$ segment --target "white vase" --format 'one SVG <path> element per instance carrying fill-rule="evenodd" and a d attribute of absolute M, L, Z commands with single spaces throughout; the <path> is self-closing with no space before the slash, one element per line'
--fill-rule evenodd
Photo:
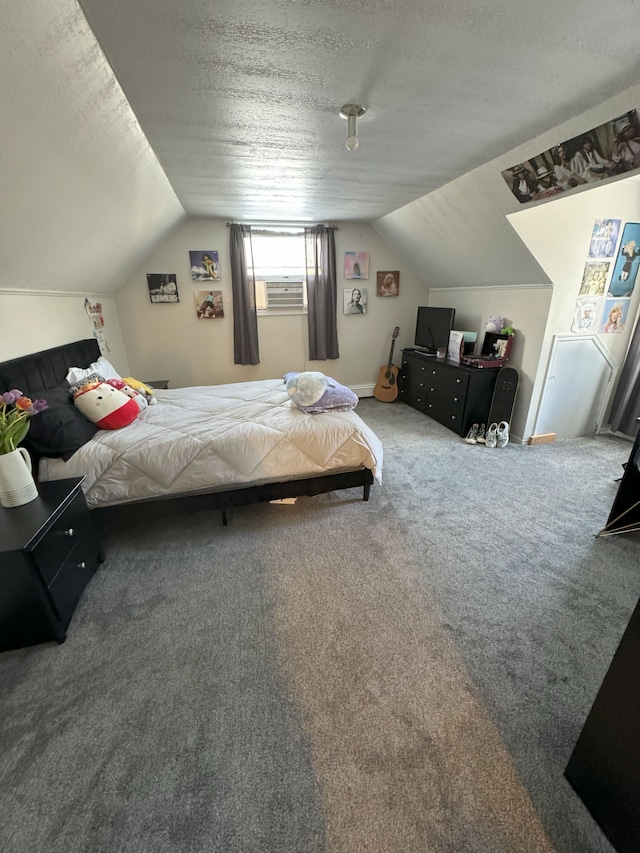
<path fill-rule="evenodd" d="M 20 447 L 15 450 L 5 454 L 0 454 L 0 504 L 4 507 L 16 507 L 27 503 L 38 497 L 38 491 L 32 475 L 32 469 L 31 458 L 25 448 Z"/>

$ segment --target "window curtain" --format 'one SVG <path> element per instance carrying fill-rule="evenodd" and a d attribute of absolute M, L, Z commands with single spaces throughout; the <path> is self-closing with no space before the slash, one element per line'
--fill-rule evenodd
<path fill-rule="evenodd" d="M 640 416 L 640 319 L 636 324 L 614 399 L 610 417 L 610 426 L 613 431 L 618 431 L 630 436 L 636 436 L 638 428 L 637 420 Z"/>
<path fill-rule="evenodd" d="M 251 227 L 246 225 L 232 224 L 230 228 L 230 250 L 233 304 L 234 340 L 234 364 L 253 365 L 260 363 L 259 353 L 255 283 L 251 232 Z"/>
<path fill-rule="evenodd" d="M 339 359 L 336 310 L 337 302 L 337 291 L 334 229 L 320 225 L 305 229 L 305 242 L 307 277 L 309 356 L 310 360 Z"/>

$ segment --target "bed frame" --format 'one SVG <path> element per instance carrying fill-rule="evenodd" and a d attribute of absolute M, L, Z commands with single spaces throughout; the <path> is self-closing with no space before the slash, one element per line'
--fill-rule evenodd
<path fill-rule="evenodd" d="M 199 491 L 146 499 L 108 507 L 98 508 L 91 511 L 105 516 L 127 507 L 149 505 L 157 517 L 159 507 L 171 511 L 179 507 L 180 511 L 210 509 L 221 511 L 223 524 L 227 524 L 226 510 L 233 507 L 294 497 L 311 496 L 334 491 L 359 487 L 363 487 L 363 500 L 368 501 L 373 475 L 369 469 L 363 468 L 358 470 L 329 474 L 323 476 L 242 487 L 225 491 Z M 52 348 L 0 363 L 0 393 L 16 388 L 33 398 L 40 392 L 63 384 L 70 366 L 87 367 L 101 355 L 97 341 L 92 338 Z M 34 466 L 37 471 L 38 459 L 34 459 Z"/>

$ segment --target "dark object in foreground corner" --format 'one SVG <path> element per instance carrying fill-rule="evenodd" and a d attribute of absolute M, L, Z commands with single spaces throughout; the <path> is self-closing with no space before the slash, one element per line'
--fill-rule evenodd
<path fill-rule="evenodd" d="M 565 772 L 565 776 L 618 853 L 636 853 L 640 848 L 640 677 L 640 602 L 636 607 L 582 730 Z"/>
<path fill-rule="evenodd" d="M 640 430 L 637 435 L 628 461 L 625 466 L 625 471 L 620 483 L 606 526 L 598 533 L 599 537 L 608 536 L 620 533 L 640 531 Z M 640 840 L 637 848 L 640 849 Z"/>

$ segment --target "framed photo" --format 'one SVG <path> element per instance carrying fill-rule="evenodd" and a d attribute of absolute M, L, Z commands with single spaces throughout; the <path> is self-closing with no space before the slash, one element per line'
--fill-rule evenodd
<path fill-rule="evenodd" d="M 369 253 L 358 251 L 347 251 L 344 255 L 344 275 L 345 279 L 369 279 Z"/>
<path fill-rule="evenodd" d="M 351 314 L 358 315 L 362 315 L 367 313 L 367 303 L 368 297 L 367 288 L 344 288 L 343 314 L 347 315 Z"/>
<path fill-rule="evenodd" d="M 177 285 L 177 277 L 175 273 L 171 274 L 156 274 L 147 274 L 148 289 L 151 303 L 176 303 L 180 302 Z"/>
<path fill-rule="evenodd" d="M 218 251 L 209 250 L 209 251 L 189 251 L 192 279 L 195 281 L 216 281 L 220 280 L 220 274 L 218 256 Z"/>
<path fill-rule="evenodd" d="M 614 256 L 620 230 L 621 220 L 605 219 L 595 219 L 593 227 L 589 250 L 589 258 L 609 258 Z"/>
<path fill-rule="evenodd" d="M 607 295 L 613 297 L 630 297 L 633 293 L 640 260 L 640 223 L 626 223 L 622 235 L 621 244 L 619 249 Z"/>
<path fill-rule="evenodd" d="M 212 319 L 224 317 L 223 300 L 221 291 L 198 291 L 195 293 L 196 313 L 198 319 Z"/>
<path fill-rule="evenodd" d="M 399 295 L 399 271 L 380 271 L 376 273 L 377 283 L 377 296 L 386 297 L 393 297 Z"/>
<path fill-rule="evenodd" d="M 609 272 L 610 265 L 610 261 L 592 261 L 586 263 L 584 268 L 583 277 L 579 293 L 580 296 L 602 296 L 605 292 L 605 288 Z"/>

